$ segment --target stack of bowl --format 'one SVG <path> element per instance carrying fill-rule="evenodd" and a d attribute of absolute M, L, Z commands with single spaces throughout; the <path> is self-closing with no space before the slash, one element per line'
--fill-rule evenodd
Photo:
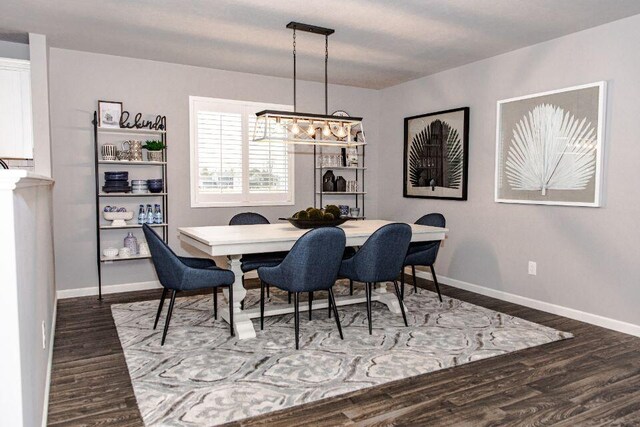
<path fill-rule="evenodd" d="M 145 180 L 133 180 L 131 181 L 132 185 L 132 192 L 137 194 L 144 193 L 148 193 L 148 188 L 147 181 Z"/>
<path fill-rule="evenodd" d="M 163 191 L 163 179 L 149 179 L 151 180 L 147 180 L 147 184 L 149 192 L 154 193 L 159 193 Z"/>
<path fill-rule="evenodd" d="M 105 183 L 102 189 L 106 193 L 112 193 L 116 192 L 123 193 L 127 193 L 131 191 L 131 187 L 128 180 L 128 172 L 124 171 L 115 171 L 113 172 L 104 172 L 105 179 Z"/>

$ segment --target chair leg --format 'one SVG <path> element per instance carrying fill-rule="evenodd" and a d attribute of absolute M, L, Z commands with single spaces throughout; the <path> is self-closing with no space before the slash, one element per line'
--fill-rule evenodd
<path fill-rule="evenodd" d="M 331 293 L 328 292 L 327 298 L 328 300 L 328 318 L 331 318 L 332 314 L 332 308 Z"/>
<path fill-rule="evenodd" d="M 217 313 L 218 301 L 218 291 L 217 287 L 213 289 L 213 295 L 214 313 L 214 318 L 216 321 L 218 317 Z"/>
<path fill-rule="evenodd" d="M 288 292 L 288 304 L 291 304 L 292 302 L 292 292 Z"/>
<path fill-rule="evenodd" d="M 177 291 L 173 289 L 166 319 L 162 338 L 161 342 L 161 346 L 163 346 L 164 345 L 169 326 L 170 321 L 175 301 Z"/>
<path fill-rule="evenodd" d="M 167 288 L 163 288 L 163 290 L 158 309 L 153 328 L 155 330 L 157 326 L 162 309 L 164 300 L 168 291 L 168 289 Z"/>
<path fill-rule="evenodd" d="M 228 293 L 229 311 L 230 336 L 235 336 L 234 328 L 233 313 L 233 285 L 229 285 Z"/>
<path fill-rule="evenodd" d="M 401 272 L 401 294 L 402 298 L 404 298 L 405 280 L 405 266 L 403 265 Z"/>
<path fill-rule="evenodd" d="M 295 345 L 296 349 L 299 349 L 299 293 L 295 291 L 294 296 L 294 313 L 295 335 Z"/>
<path fill-rule="evenodd" d="M 260 329 L 263 330 L 264 328 L 264 305 L 265 287 L 265 283 L 262 279 L 260 282 L 261 286 L 260 301 Z"/>
<path fill-rule="evenodd" d="M 353 295 L 353 280 L 350 279 L 349 281 L 350 285 L 350 295 Z"/>
<path fill-rule="evenodd" d="M 368 324 L 369 330 L 369 334 L 372 335 L 372 305 L 371 303 L 372 285 L 369 281 L 366 284 L 366 288 L 367 310 Z"/>
<path fill-rule="evenodd" d="M 433 279 L 438 295 L 440 302 L 443 302 L 437 278 L 433 265 L 430 266 L 430 267 Z"/>
<path fill-rule="evenodd" d="M 405 325 L 406 326 L 408 327 L 408 324 L 406 315 L 403 301 L 399 287 L 396 281 L 394 281 L 394 285 L 396 293 L 398 300 Z"/>
<path fill-rule="evenodd" d="M 242 282 L 243 288 L 245 288 L 246 290 L 245 283 L 245 278 L 243 273 L 242 278 Z M 241 311 L 242 310 L 244 310 L 244 300 L 242 300 L 240 304 Z"/>
<path fill-rule="evenodd" d="M 412 274 L 414 290 L 414 293 L 417 293 L 416 274 L 415 271 L 415 265 L 412 265 Z"/>
<path fill-rule="evenodd" d="M 339 316 L 335 302 L 334 293 L 333 295 L 333 291 L 331 288 L 328 290 L 329 296 L 329 305 L 333 310 L 337 327 L 339 332 L 340 337 L 342 340 L 344 339 L 341 327 Z"/>
<path fill-rule="evenodd" d="M 312 312 L 313 296 L 313 292 L 309 292 L 308 302 L 309 310 L 308 308 L 309 314 L 309 319 L 311 322 L 312 318 Z"/>
<path fill-rule="evenodd" d="M 270 286 L 268 282 L 266 285 L 266 294 L 267 298 L 270 298 Z"/>

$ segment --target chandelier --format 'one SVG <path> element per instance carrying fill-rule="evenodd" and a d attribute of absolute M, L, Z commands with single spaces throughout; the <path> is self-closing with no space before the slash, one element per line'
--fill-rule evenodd
<path fill-rule="evenodd" d="M 352 147 L 365 144 L 364 134 L 361 117 L 347 117 L 328 114 L 328 37 L 336 31 L 332 29 L 294 22 L 290 22 L 286 27 L 293 30 L 293 112 L 289 111 L 265 110 L 256 113 L 256 118 L 253 141 L 258 142 L 276 142 L 292 144 L 313 145 L 327 145 L 339 147 Z M 296 30 L 324 35 L 325 39 L 324 83 L 325 95 L 325 114 L 305 113 L 297 112 L 297 96 L 296 85 L 297 81 L 296 64 Z"/>

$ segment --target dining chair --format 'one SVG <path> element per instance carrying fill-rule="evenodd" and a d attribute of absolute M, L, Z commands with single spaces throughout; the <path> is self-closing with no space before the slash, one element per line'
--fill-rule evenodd
<path fill-rule="evenodd" d="M 343 260 L 339 272 L 339 277 L 365 283 L 365 290 L 367 302 L 367 310 L 369 334 L 372 334 L 372 293 L 374 284 L 380 282 L 393 281 L 405 325 L 408 326 L 404 305 L 397 281 L 398 273 L 401 269 L 412 235 L 411 227 L 407 224 L 393 223 L 381 227 L 371 235 L 360 249 L 350 258 Z"/>
<path fill-rule="evenodd" d="M 153 328 L 156 329 L 166 295 L 171 290 L 172 292 L 161 342 L 164 346 L 172 314 L 177 292 L 191 290 L 213 288 L 214 302 L 214 318 L 217 319 L 217 288 L 223 286 L 228 287 L 230 334 L 234 337 L 233 312 L 233 284 L 236 277 L 232 271 L 217 267 L 213 260 L 177 256 L 152 228 L 145 224 L 142 228 L 150 250 L 153 263 L 163 290 Z"/>
<path fill-rule="evenodd" d="M 414 293 L 417 292 L 416 276 L 415 269 L 416 265 L 421 266 L 428 266 L 430 268 L 435 286 L 440 302 L 443 302 L 434 267 L 441 241 L 429 241 L 427 242 L 412 242 L 409 247 L 406 257 L 404 261 L 401 273 L 401 294 L 404 298 L 404 280 L 405 274 L 404 267 L 411 266 L 412 270 Z M 439 213 L 430 213 L 419 218 L 415 223 L 421 225 L 440 227 L 446 227 L 446 222 L 445 217 Z"/>
<path fill-rule="evenodd" d="M 258 267 L 258 274 L 261 281 L 260 316 L 260 329 L 264 330 L 264 312 L 265 290 L 266 285 L 270 284 L 293 294 L 294 302 L 295 344 L 297 350 L 299 347 L 299 297 L 301 292 L 327 291 L 329 303 L 332 308 L 340 338 L 343 339 L 341 326 L 332 288 L 337 278 L 346 242 L 346 236 L 342 229 L 335 227 L 325 227 L 311 230 L 298 239 L 288 254 L 277 267 Z M 310 301 L 309 311 L 312 308 Z"/>
<path fill-rule="evenodd" d="M 247 273 L 251 271 L 256 270 L 260 267 L 275 266 L 281 262 L 287 254 L 285 250 L 284 252 L 259 253 L 243 255 L 240 261 L 242 272 Z M 253 212 L 243 212 L 233 216 L 229 222 L 229 226 L 240 225 L 270 224 L 269 220 L 261 214 Z M 267 297 L 270 297 L 270 289 L 267 287 Z M 242 275 L 242 281 L 244 287 L 244 274 Z M 244 300 L 241 305 L 244 307 Z"/>

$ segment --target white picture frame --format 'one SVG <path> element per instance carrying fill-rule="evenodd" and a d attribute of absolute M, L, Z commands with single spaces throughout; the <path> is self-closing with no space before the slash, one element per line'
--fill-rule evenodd
<path fill-rule="evenodd" d="M 572 206 L 600 207 L 602 200 L 602 165 L 606 111 L 606 81 L 592 83 L 496 101 L 497 107 L 494 200 L 498 203 L 509 203 Z"/>

